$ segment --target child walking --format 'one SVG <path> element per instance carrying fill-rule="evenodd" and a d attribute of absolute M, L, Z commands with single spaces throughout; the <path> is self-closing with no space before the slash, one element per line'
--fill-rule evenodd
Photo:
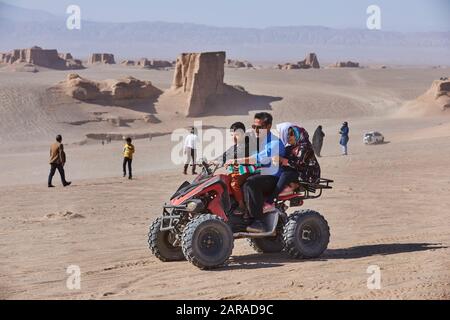
<path fill-rule="evenodd" d="M 123 164 L 123 177 L 126 177 L 127 174 L 126 169 L 128 165 L 128 177 L 131 181 L 132 179 L 132 164 L 133 156 L 135 152 L 135 148 L 130 137 L 126 138 L 126 143 L 123 149 L 123 157 L 124 155 Z"/>

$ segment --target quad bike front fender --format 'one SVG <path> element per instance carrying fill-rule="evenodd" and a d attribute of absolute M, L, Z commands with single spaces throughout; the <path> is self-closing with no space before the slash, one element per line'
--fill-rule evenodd
<path fill-rule="evenodd" d="M 213 197 L 208 203 L 207 210 L 211 213 L 221 217 L 225 221 L 229 220 L 225 213 L 230 210 L 231 206 L 230 201 L 230 195 L 229 188 L 226 181 L 223 180 L 224 176 L 220 175 L 210 179 L 199 185 L 185 194 L 177 198 L 174 198 L 170 201 L 171 205 L 165 208 L 175 208 L 184 212 L 183 208 L 191 199 L 200 197 L 206 195 Z"/>

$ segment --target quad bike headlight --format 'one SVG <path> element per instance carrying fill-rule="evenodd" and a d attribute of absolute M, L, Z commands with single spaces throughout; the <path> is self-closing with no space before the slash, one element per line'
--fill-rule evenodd
<path fill-rule="evenodd" d="M 197 199 L 190 201 L 186 204 L 186 211 L 191 212 L 199 212 L 203 210 L 204 208 L 203 202 L 201 200 Z"/>

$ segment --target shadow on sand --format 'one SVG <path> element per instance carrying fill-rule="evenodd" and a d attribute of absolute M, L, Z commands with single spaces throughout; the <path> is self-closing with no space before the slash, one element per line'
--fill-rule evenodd
<path fill-rule="evenodd" d="M 217 269 L 217 271 L 222 271 L 236 269 L 255 269 L 279 267 L 286 264 L 299 263 L 311 261 L 325 261 L 339 259 L 355 259 L 368 257 L 376 255 L 387 255 L 440 249 L 447 248 L 441 244 L 431 243 L 393 243 L 391 244 L 382 244 L 358 246 L 340 249 L 329 249 L 318 259 L 299 260 L 291 259 L 284 253 L 268 254 L 253 254 L 241 256 L 232 256 L 225 267 Z"/>
<path fill-rule="evenodd" d="M 232 86 L 226 85 L 224 94 L 215 97 L 207 101 L 208 106 L 207 111 L 201 114 L 201 116 L 218 116 L 241 115 L 248 115 L 250 111 L 261 110 L 265 110 L 269 111 L 273 109 L 270 103 L 284 99 L 279 97 L 260 95 L 256 95 L 246 92 L 245 89 L 239 86 Z"/>
<path fill-rule="evenodd" d="M 95 104 L 103 106 L 109 106 L 120 107 L 128 109 L 133 111 L 146 113 L 151 114 L 155 114 L 156 110 L 155 105 L 159 98 L 159 96 L 146 99 L 124 100 L 105 99 L 101 99 L 90 101 L 82 101 L 88 103 Z"/>
<path fill-rule="evenodd" d="M 321 258 L 321 260 L 338 259 L 354 259 L 367 257 L 375 255 L 387 255 L 432 250 L 448 248 L 439 243 L 393 243 L 391 244 L 386 244 L 366 245 L 353 247 L 342 249 L 331 249 L 327 250 Z"/>
<path fill-rule="evenodd" d="M 385 141 L 381 142 L 367 145 L 370 146 L 372 147 L 373 145 L 374 147 L 377 146 L 389 144 L 392 142 L 390 141 Z"/>

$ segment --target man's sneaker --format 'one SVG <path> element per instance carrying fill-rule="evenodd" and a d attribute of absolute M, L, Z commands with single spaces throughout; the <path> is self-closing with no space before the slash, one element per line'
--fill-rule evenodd
<path fill-rule="evenodd" d="M 73 183 L 71 182 L 67 182 L 62 186 L 66 187 L 71 185 Z"/>
<path fill-rule="evenodd" d="M 127 179 L 132 180 L 133 178 L 131 176 Z"/>
<path fill-rule="evenodd" d="M 267 213 L 275 210 L 275 204 L 264 203 L 263 209 L 263 213 Z"/>
<path fill-rule="evenodd" d="M 259 220 L 255 220 L 253 223 L 246 228 L 247 232 L 254 233 L 262 233 L 266 231 L 265 228 L 264 224 L 260 221 Z"/>
<path fill-rule="evenodd" d="M 48 188 L 55 188 L 55 186 L 53 185 L 48 185 Z"/>

